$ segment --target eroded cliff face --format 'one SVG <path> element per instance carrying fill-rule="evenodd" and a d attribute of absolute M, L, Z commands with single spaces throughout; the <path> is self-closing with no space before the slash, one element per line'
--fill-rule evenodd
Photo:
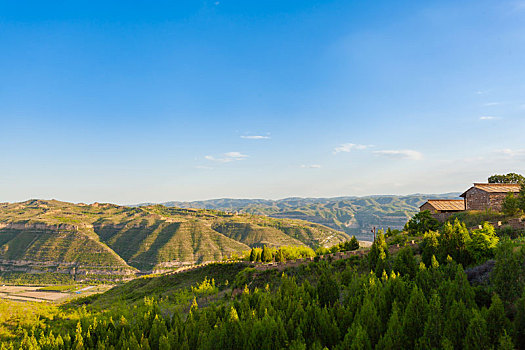
<path fill-rule="evenodd" d="M 68 224 L 51 224 L 35 222 L 0 222 L 0 230 L 4 229 L 19 230 L 28 230 L 51 231 L 76 231 L 85 228 L 93 228 L 93 226 L 89 224 L 76 225 Z"/>
<path fill-rule="evenodd" d="M 134 276 L 138 271 L 131 267 L 112 250 L 99 240 L 93 230 L 93 225 L 84 223 L 74 224 L 59 223 L 55 224 L 33 221 L 0 222 L 0 272 L 20 272 L 33 274 L 44 273 L 56 273 L 72 275 L 76 280 L 89 279 L 93 277 L 104 280 L 121 279 Z"/>

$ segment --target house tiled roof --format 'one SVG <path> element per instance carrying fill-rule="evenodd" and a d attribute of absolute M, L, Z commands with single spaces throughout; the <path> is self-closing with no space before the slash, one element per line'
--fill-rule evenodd
<path fill-rule="evenodd" d="M 440 199 L 436 199 L 434 200 L 428 200 L 425 204 L 427 203 L 431 205 L 437 210 L 442 211 L 464 211 L 465 209 L 465 203 L 463 199 L 457 200 Z"/>
<path fill-rule="evenodd" d="M 517 184 L 506 184 L 486 183 L 474 183 L 474 186 L 473 186 L 462 194 L 461 197 L 465 197 L 467 192 L 472 189 L 475 188 L 479 189 L 486 192 L 493 193 L 504 193 L 513 192 L 515 193 L 520 191 L 520 189 L 521 185 Z"/>

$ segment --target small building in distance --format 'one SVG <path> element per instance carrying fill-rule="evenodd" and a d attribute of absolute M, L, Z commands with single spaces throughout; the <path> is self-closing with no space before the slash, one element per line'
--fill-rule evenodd
<path fill-rule="evenodd" d="M 444 221 L 451 215 L 455 213 L 465 211 L 465 201 L 462 199 L 457 200 L 453 199 L 431 199 L 426 202 L 420 206 L 420 211 L 429 210 L 432 216 L 440 221 Z"/>
<path fill-rule="evenodd" d="M 474 185 L 462 194 L 459 196 L 464 198 L 465 202 L 465 210 L 479 210 L 481 211 L 489 209 L 495 211 L 501 211 L 502 207 L 503 201 L 510 191 L 511 192 L 517 194 L 520 190 L 520 184 L 480 183 L 474 183 Z"/>

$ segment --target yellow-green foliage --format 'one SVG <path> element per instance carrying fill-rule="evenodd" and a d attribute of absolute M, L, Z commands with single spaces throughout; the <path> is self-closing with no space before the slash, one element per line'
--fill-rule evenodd
<path fill-rule="evenodd" d="M 197 295 L 200 296 L 210 295 L 218 293 L 218 289 L 215 284 L 215 280 L 213 278 L 209 279 L 206 276 L 205 278 L 201 283 L 197 283 L 196 285 L 191 287 L 192 292 Z"/>

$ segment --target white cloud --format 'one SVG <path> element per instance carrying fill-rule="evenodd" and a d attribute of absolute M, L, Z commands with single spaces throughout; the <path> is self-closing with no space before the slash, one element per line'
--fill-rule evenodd
<path fill-rule="evenodd" d="M 525 159 L 525 149 L 504 149 L 499 151 L 497 152 L 509 159 Z"/>
<path fill-rule="evenodd" d="M 406 159 L 415 160 L 420 160 L 423 158 L 423 154 L 421 152 L 413 150 L 378 150 L 380 151 L 375 151 L 372 153 L 379 155 L 394 158 Z"/>
<path fill-rule="evenodd" d="M 490 116 L 482 116 L 478 119 L 481 120 L 497 120 L 501 119 L 500 117 Z"/>
<path fill-rule="evenodd" d="M 222 155 L 222 157 L 215 157 L 210 155 L 206 155 L 204 158 L 207 160 L 217 162 L 224 163 L 243 160 L 249 157 L 248 155 L 243 154 L 239 152 L 227 152 Z"/>
<path fill-rule="evenodd" d="M 241 152 L 228 152 L 224 154 L 227 157 L 235 159 L 241 159 L 246 158 L 249 156 L 239 153 Z"/>
<path fill-rule="evenodd" d="M 489 103 L 485 103 L 482 105 L 487 106 L 494 106 L 502 104 L 499 102 L 487 102 Z"/>
<path fill-rule="evenodd" d="M 269 136 L 257 135 L 242 135 L 244 136 L 239 136 L 243 139 L 262 140 L 260 139 L 270 139 L 270 137 Z"/>
<path fill-rule="evenodd" d="M 372 146 L 368 145 L 365 145 L 349 143 L 345 143 L 335 147 L 333 153 L 336 154 L 342 152 L 350 152 L 353 150 L 364 150 Z"/>
<path fill-rule="evenodd" d="M 318 164 L 304 165 L 305 164 L 301 165 L 301 168 L 311 168 L 318 169 L 322 167 L 322 166 Z"/>

